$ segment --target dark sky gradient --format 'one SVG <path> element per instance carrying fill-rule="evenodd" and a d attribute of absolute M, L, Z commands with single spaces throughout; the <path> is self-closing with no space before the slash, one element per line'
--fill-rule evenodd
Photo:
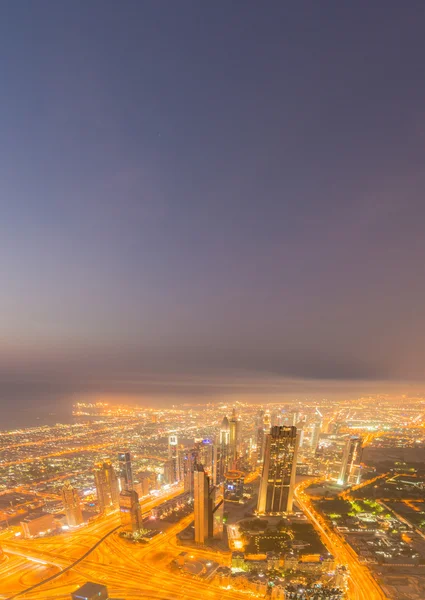
<path fill-rule="evenodd" d="M 230 389 L 231 373 L 253 377 L 286 377 L 301 380 L 423 380 L 425 359 L 425 2 L 421 1 L 255 1 L 70 1 L 7 2 L 0 5 L 0 276 L 0 397 L 4 407 L 13 406 L 11 398 L 36 403 L 45 396 L 88 391 L 145 391 L 152 376 L 160 393 L 173 393 L 175 378 L 205 377 Z"/>

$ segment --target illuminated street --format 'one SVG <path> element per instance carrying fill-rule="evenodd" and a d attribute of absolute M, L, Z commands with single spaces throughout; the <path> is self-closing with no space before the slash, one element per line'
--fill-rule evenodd
<path fill-rule="evenodd" d="M 308 496 L 304 490 L 310 485 L 311 481 L 307 481 L 298 485 L 295 491 L 295 496 L 299 505 L 315 526 L 319 532 L 328 548 L 340 563 L 348 566 L 350 574 L 349 581 L 350 592 L 352 600 L 388 600 L 377 583 L 368 568 L 359 563 L 358 558 L 354 552 L 344 541 L 342 537 L 338 536 L 335 532 L 331 531 L 322 518 L 314 509 L 310 501 Z"/>

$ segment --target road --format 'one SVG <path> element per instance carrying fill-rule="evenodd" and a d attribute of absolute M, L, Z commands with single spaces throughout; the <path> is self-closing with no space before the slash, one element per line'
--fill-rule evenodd
<path fill-rule="evenodd" d="M 112 595 L 132 600 L 144 598 L 154 598 L 158 600 L 199 600 L 200 596 L 208 600 L 222 599 L 237 600 L 246 599 L 246 594 L 231 590 L 225 590 L 202 580 L 184 577 L 170 572 L 166 567 L 172 558 L 187 548 L 177 546 L 175 542 L 176 533 L 187 526 L 193 519 L 193 515 L 189 515 L 174 525 L 165 533 L 158 535 L 147 545 L 131 544 L 111 531 L 120 525 L 118 512 L 99 518 L 85 527 L 59 536 L 30 540 L 17 538 L 10 532 L 1 535 L 0 543 L 8 554 L 4 568 L 9 570 L 8 579 L 2 579 L 0 598 L 10 600 L 69 600 L 70 594 L 85 581 L 90 580 L 106 584 Z M 194 554 L 212 559 L 223 564 L 228 564 L 230 554 L 195 550 Z M 182 490 L 173 488 L 168 494 L 160 498 L 149 500 L 147 507 L 163 502 Z"/>
<path fill-rule="evenodd" d="M 338 563 L 344 564 L 348 567 L 350 575 L 349 580 L 349 595 L 352 600 L 389 600 L 380 587 L 367 567 L 359 562 L 357 555 L 341 536 L 331 529 L 322 517 L 314 508 L 305 490 L 312 482 L 311 480 L 300 483 L 295 490 L 295 497 L 298 504 L 303 511 L 308 517 L 313 525 L 320 535 L 322 540 L 328 549 L 335 558 Z"/>

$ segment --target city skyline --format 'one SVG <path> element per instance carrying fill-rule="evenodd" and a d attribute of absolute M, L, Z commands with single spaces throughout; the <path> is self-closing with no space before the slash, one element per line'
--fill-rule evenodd
<path fill-rule="evenodd" d="M 425 312 L 425 77 L 425 5 L 423 0 L 348 3 L 335 0 L 293 2 L 156 0 L 36 0 L 0 4 L 0 275 L 0 600 L 247 600 L 415 600 L 425 597 Z"/>

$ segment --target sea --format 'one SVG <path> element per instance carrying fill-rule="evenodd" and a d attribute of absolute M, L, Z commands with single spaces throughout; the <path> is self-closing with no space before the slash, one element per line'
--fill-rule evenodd
<path fill-rule="evenodd" d="M 36 410 L 32 409 L 23 409 L 21 406 L 18 410 L 11 408 L 5 408 L 1 405 L 0 410 L 0 431 L 9 431 L 19 429 L 38 427 L 47 425 L 52 426 L 56 424 L 71 424 L 76 422 L 76 418 L 72 416 L 72 406 L 68 410 L 61 407 L 60 410 L 53 410 L 50 408 L 40 408 Z"/>

